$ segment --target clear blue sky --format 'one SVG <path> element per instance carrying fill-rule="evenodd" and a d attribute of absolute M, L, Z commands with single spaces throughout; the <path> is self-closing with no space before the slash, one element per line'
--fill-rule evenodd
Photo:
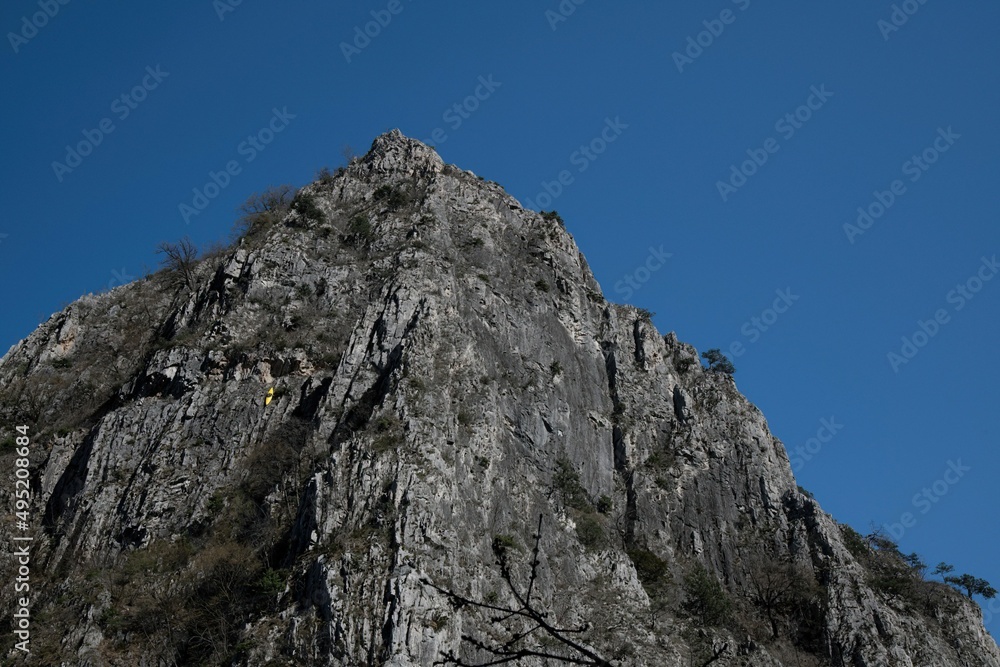
<path fill-rule="evenodd" d="M 337 166 L 344 143 L 364 152 L 375 135 L 393 127 L 436 144 L 444 159 L 503 184 L 516 197 L 560 210 L 610 299 L 646 306 L 663 332 L 672 330 L 701 349 L 744 344 L 736 362 L 738 385 L 762 410 L 793 454 L 831 418 L 843 428 L 796 464 L 798 478 L 837 518 L 862 530 L 912 514 L 915 523 L 901 534 L 901 547 L 1000 583 L 997 495 L 997 337 L 1000 279 L 977 283 L 997 270 L 981 262 L 1000 254 L 998 203 L 1000 7 L 994 2 L 929 0 L 894 26 L 892 2 L 717 1 L 701 3 L 584 2 L 556 22 L 557 0 L 492 3 L 405 0 L 338 3 L 245 1 L 218 16 L 223 3 L 66 3 L 34 34 L 21 19 L 41 11 L 36 1 L 12 0 L 0 8 L 4 105 L 2 178 L 8 201 L 0 225 L 0 273 L 5 285 L 0 345 L 5 350 L 64 304 L 156 265 L 155 243 L 189 234 L 199 244 L 226 237 L 239 202 L 270 183 L 304 184 L 323 165 Z M 178 209 L 231 160 L 240 172 L 186 225 Z M 70 171 L 54 166 L 86 132 L 100 143 Z M 887 356 L 937 315 L 912 358 L 893 367 Z M 858 233 L 844 231 L 861 206 L 880 213 L 875 191 L 891 206 Z M 344 51 L 375 11 L 385 24 L 363 49 Z M 280 130 L 265 147 L 241 143 L 273 122 Z M 551 203 L 538 195 L 564 171 L 562 191 Z M 747 164 L 745 183 L 731 171 L 754 156 L 763 165 Z M 952 461 L 970 469 L 945 475 Z M 913 497 L 927 487 L 935 502 Z M 989 627 L 1000 629 L 1000 603 Z M 273 121 L 275 108 L 295 117 Z"/>

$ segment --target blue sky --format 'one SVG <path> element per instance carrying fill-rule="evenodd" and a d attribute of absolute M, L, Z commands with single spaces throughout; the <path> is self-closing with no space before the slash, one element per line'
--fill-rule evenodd
<path fill-rule="evenodd" d="M 15 0 L 0 9 L 5 41 L 0 66 L 8 98 L 4 111 L 2 181 L 9 196 L 0 225 L 0 274 L 5 284 L 0 344 L 4 350 L 81 293 L 103 290 L 156 266 L 155 244 L 189 235 L 200 244 L 227 237 L 238 203 L 269 184 L 309 182 L 318 167 L 339 165 L 345 143 L 363 153 L 376 135 L 392 127 L 436 145 L 444 159 L 503 184 L 517 198 L 561 211 L 609 298 L 654 310 L 656 325 L 701 348 L 736 349 L 737 384 L 762 410 L 795 459 L 797 478 L 838 518 L 866 533 L 871 523 L 895 524 L 902 548 L 1000 583 L 995 480 L 1000 465 L 996 421 L 1000 284 L 992 258 L 1000 254 L 998 160 L 999 6 L 994 2 L 861 2 L 821 3 L 714 0 L 706 3 L 572 2 L 511 0 L 503 3 L 404 0 L 339 3 L 234 1 L 129 4 L 41 1 L 54 16 L 38 18 L 39 2 Z M 179 210 L 232 161 L 237 171 L 187 223 Z M 994 604 L 989 628 L 1000 629 L 1000 604 Z M 87 156 L 66 156 L 81 141 Z"/>

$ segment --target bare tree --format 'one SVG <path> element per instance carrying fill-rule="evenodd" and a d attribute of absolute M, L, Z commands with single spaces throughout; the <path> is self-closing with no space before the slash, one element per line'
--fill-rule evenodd
<path fill-rule="evenodd" d="M 285 184 L 271 187 L 259 193 L 254 193 L 238 209 L 242 215 L 237 221 L 234 227 L 234 231 L 237 237 L 245 236 L 261 230 L 279 220 L 289 209 L 294 191 L 291 185 Z"/>
<path fill-rule="evenodd" d="M 196 247 L 189 237 L 186 236 L 176 243 L 162 242 L 157 246 L 157 253 L 165 256 L 161 264 L 175 275 L 177 284 L 184 286 L 189 290 L 193 291 L 195 282 L 194 277 L 194 268 L 198 253 Z"/>
<path fill-rule="evenodd" d="M 345 144 L 342 148 L 341 153 L 344 159 L 346 165 L 350 165 L 357 157 L 357 156 L 353 148 L 349 144 Z"/>
<path fill-rule="evenodd" d="M 747 575 L 748 596 L 764 613 L 768 620 L 773 639 L 778 639 L 780 619 L 792 612 L 801 604 L 816 596 L 817 585 L 811 571 L 787 558 L 773 559 L 758 555 L 750 559 Z"/>
<path fill-rule="evenodd" d="M 595 667 L 614 667 L 613 663 L 600 656 L 596 651 L 570 637 L 587 632 L 589 624 L 574 628 L 559 628 L 551 622 L 549 613 L 541 610 L 533 600 L 538 573 L 542 518 L 540 514 L 530 566 L 530 573 L 526 589 L 523 593 L 514 582 L 509 555 L 510 547 L 495 538 L 492 548 L 503 579 L 516 602 L 516 607 L 475 600 L 438 586 L 424 578 L 423 583 L 446 595 L 454 608 L 473 607 L 492 613 L 490 620 L 505 636 L 503 640 L 490 643 L 463 633 L 462 640 L 475 648 L 492 655 L 487 662 L 474 663 L 465 661 L 450 651 L 443 653 L 443 659 L 433 664 L 460 667 L 484 667 L 511 663 L 522 658 L 539 658 L 565 664 L 585 665 Z M 545 643 L 554 644 L 555 648 L 544 648 Z M 538 635 L 541 641 L 529 641 Z"/>

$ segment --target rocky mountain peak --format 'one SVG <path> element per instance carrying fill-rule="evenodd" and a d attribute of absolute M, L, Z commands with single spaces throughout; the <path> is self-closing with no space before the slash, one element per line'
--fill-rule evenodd
<path fill-rule="evenodd" d="M 438 171 L 444 167 L 444 163 L 434 149 L 417 140 L 405 136 L 397 128 L 376 137 L 369 151 L 363 158 L 363 163 L 371 169 L 373 173 L 384 174 L 395 171 L 414 174 L 420 171 Z"/>
<path fill-rule="evenodd" d="M 366 155 L 298 190 L 293 201 L 253 214 L 241 241 L 227 250 L 77 302 L 54 316 L 0 360 L 0 424 L 30 426 L 32 509 L 37 533 L 32 560 L 34 629 L 31 659 L 11 653 L 12 664 L 390 665 L 575 664 L 632 666 L 809 667 L 1000 667 L 1000 651 L 984 629 L 979 607 L 948 586 L 926 579 L 880 536 L 864 537 L 837 522 L 795 484 L 785 449 L 728 375 L 704 369 L 694 348 L 658 331 L 645 311 L 608 302 L 558 214 L 526 211 L 500 186 L 443 162 L 431 148 L 394 130 L 377 138 Z M 4 608 L 13 608 L 12 584 L 0 592 Z M 14 558 L 2 558 L 3 575 L 12 581 Z"/>

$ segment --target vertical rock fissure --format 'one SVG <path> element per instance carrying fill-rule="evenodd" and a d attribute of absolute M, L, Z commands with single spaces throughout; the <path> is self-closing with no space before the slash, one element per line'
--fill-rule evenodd
<path fill-rule="evenodd" d="M 612 435 L 615 472 L 622 481 L 626 495 L 626 507 L 624 517 L 624 539 L 627 546 L 634 542 L 635 528 L 637 517 L 637 496 L 634 486 L 634 472 L 628 459 L 625 442 L 625 435 L 621 418 L 625 409 L 619 393 L 618 380 L 617 345 L 610 341 L 602 341 L 600 345 L 604 356 L 610 398 L 613 406 L 612 421 Z"/>

